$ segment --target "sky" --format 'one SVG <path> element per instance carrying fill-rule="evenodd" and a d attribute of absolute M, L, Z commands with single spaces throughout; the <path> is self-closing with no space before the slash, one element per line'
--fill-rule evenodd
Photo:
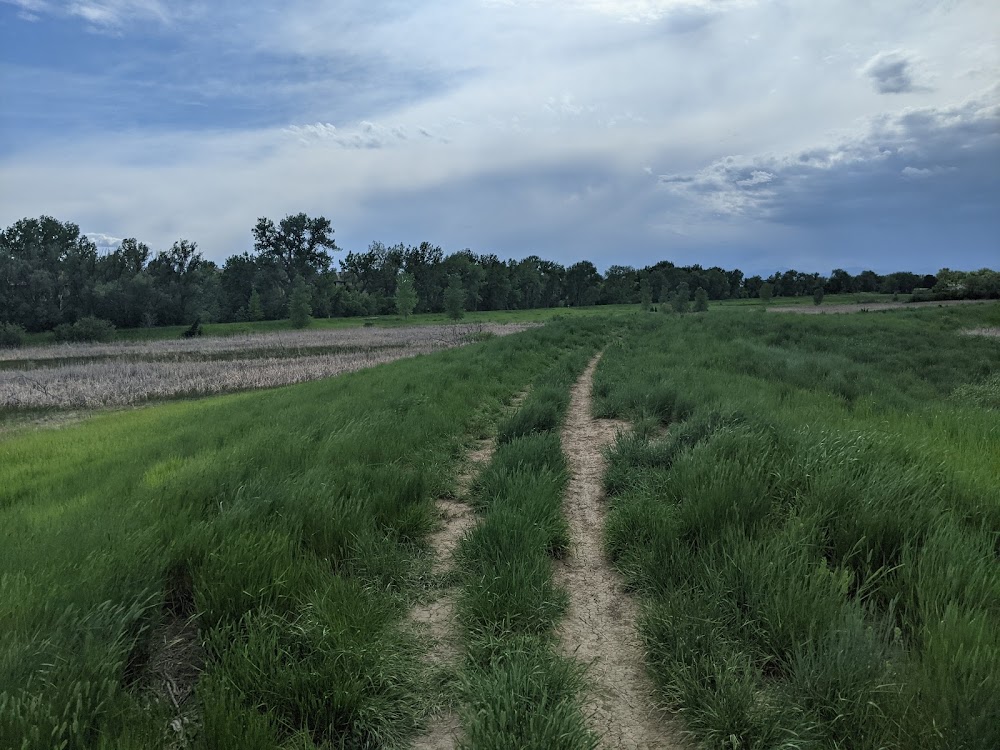
<path fill-rule="evenodd" d="M 251 248 L 255 220 L 301 212 L 329 217 L 343 250 L 364 250 L 372 241 L 440 244 L 448 253 L 466 248 L 511 259 L 534 254 L 566 264 L 588 258 L 602 270 L 614 264 L 641 266 L 662 260 L 767 273 L 776 270 L 914 270 L 1000 268 L 1000 3 L 990 0 L 367 0 L 258 2 L 253 0 L 0 0 L 0 227 L 41 214 L 76 223 L 106 248 L 122 237 L 136 237 L 158 251 L 185 237 L 216 262 Z"/>

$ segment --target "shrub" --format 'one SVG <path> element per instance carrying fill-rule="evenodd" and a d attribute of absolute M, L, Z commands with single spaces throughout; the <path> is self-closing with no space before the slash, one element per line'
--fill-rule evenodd
<path fill-rule="evenodd" d="M 106 342 L 113 339 L 115 328 L 109 321 L 91 316 L 78 319 L 74 324 L 59 324 L 54 330 L 56 341 L 77 343 L 86 342 Z"/>
<path fill-rule="evenodd" d="M 200 336 L 203 334 L 200 318 L 196 318 L 188 329 L 185 330 L 182 334 L 184 338 L 192 338 Z"/>
<path fill-rule="evenodd" d="M 292 328 L 303 328 L 308 327 L 311 322 L 311 316 L 312 310 L 311 306 L 309 289 L 303 279 L 298 276 L 293 285 L 289 305 L 289 317 Z"/>
<path fill-rule="evenodd" d="M 459 320 L 464 316 L 465 308 L 465 290 L 460 278 L 456 275 L 452 275 L 450 282 L 444 293 L 444 304 L 446 313 L 449 318 L 453 320 Z"/>
<path fill-rule="evenodd" d="M 708 294 L 702 287 L 698 287 L 695 292 L 693 310 L 695 312 L 708 312 Z"/>
<path fill-rule="evenodd" d="M 676 289 L 671 301 L 672 306 L 674 311 L 678 313 L 687 313 L 690 299 L 689 285 L 685 282 L 681 282 Z"/>
<path fill-rule="evenodd" d="M 26 332 L 24 328 L 19 325 L 11 323 L 0 323 L 0 348 L 15 348 L 20 346 L 24 343 Z"/>

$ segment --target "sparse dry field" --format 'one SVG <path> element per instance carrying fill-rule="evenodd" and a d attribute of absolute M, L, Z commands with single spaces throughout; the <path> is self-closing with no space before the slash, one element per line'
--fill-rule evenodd
<path fill-rule="evenodd" d="M 460 325 L 303 331 L 221 338 L 206 338 L 138 343 L 84 344 L 32 347 L 0 352 L 0 410 L 12 411 L 49 408 L 93 408 L 131 405 L 155 399 L 229 392 L 280 386 L 328 377 L 408 357 L 463 345 L 483 335 L 504 335 L 525 330 L 530 324 L 476 324 Z"/>
<path fill-rule="evenodd" d="M 1000 327 L 982 327 L 980 328 L 970 329 L 964 332 L 968 335 L 979 336 L 984 336 L 996 338 L 1000 338 Z"/>

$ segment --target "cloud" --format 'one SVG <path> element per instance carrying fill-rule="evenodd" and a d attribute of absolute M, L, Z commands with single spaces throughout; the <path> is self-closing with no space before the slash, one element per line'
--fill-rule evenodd
<path fill-rule="evenodd" d="M 122 242 L 122 238 L 115 237 L 104 233 L 96 232 L 87 232 L 83 234 L 93 242 L 100 252 L 112 252 L 118 248 Z"/>
<path fill-rule="evenodd" d="M 1000 91 L 993 89 L 958 106 L 913 108 L 877 117 L 855 135 L 828 145 L 775 155 L 746 156 L 734 155 L 719 159 L 693 175 L 671 174 L 660 176 L 659 185 L 674 197 L 682 197 L 697 211 L 722 218 L 738 217 L 802 226 L 815 226 L 847 221 L 904 221 L 910 224 L 958 217 L 985 220 L 994 215 L 1000 180 L 994 165 L 1000 162 Z"/>
<path fill-rule="evenodd" d="M 299 126 L 294 124 L 281 131 L 301 144 L 307 146 L 322 144 L 335 144 L 348 149 L 379 149 L 403 144 L 409 140 L 411 136 L 408 128 L 401 125 L 387 126 L 369 121 L 362 121 L 353 127 L 339 128 L 330 123 L 318 123 Z M 423 138 L 446 141 L 437 137 L 425 128 L 418 128 L 414 132 Z"/>
<path fill-rule="evenodd" d="M 43 14 L 59 17 L 75 17 L 87 22 L 92 30 L 101 31 L 113 31 L 132 23 L 146 21 L 151 21 L 163 24 L 167 23 L 173 18 L 161 0 L 0 0 L 2 3 L 13 5 L 21 9 L 20 17 L 24 20 L 37 21 Z"/>
<path fill-rule="evenodd" d="M 929 222 L 983 229 L 983 204 L 998 193 L 984 166 L 995 156 L 982 129 L 996 124 L 959 104 L 996 76 L 995 4 L 986 1 L 870 3 L 863 26 L 843 0 L 802 3 L 693 0 L 437 0 L 433 3 L 370 0 L 209 3 L 192 0 L 16 1 L 17 8 L 42 16 L 42 24 L 22 24 L 0 67 L 10 97 L 0 112 L 0 224 L 45 213 L 117 236 L 135 236 L 160 249 L 179 237 L 192 238 L 214 261 L 248 248 L 254 219 L 303 211 L 330 216 L 344 247 L 363 247 L 373 239 L 438 242 L 516 256 L 534 250 L 608 263 L 671 259 L 752 266 L 826 264 L 820 256 L 830 236 L 850 230 L 859 253 L 877 241 L 875 227 L 888 225 L 909 243 L 927 243 Z M 897 73 L 875 66 L 891 88 L 893 76 L 909 81 L 907 98 L 865 93 L 874 73 L 858 73 L 894 46 L 904 50 Z M 77 29 L 98 27 L 117 37 L 99 45 Z M 959 251 L 993 246 L 969 229 Z M 14 10 L 0 19 L 17 30 Z"/>
<path fill-rule="evenodd" d="M 913 82 L 912 69 L 913 60 L 905 53 L 898 50 L 888 52 L 880 52 L 870 59 L 864 66 L 861 72 L 871 78 L 873 85 L 878 93 L 887 94 L 912 93 L 920 88 Z"/>

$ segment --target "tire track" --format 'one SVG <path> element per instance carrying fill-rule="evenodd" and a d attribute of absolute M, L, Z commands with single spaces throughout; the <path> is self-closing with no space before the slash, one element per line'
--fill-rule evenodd
<path fill-rule="evenodd" d="M 557 630 L 565 653 L 585 663 L 591 692 L 585 703 L 591 728 L 599 738 L 601 747 L 619 750 L 661 750 L 685 747 L 679 731 L 653 700 L 653 686 L 645 670 L 643 647 L 635 629 L 638 611 L 636 603 L 624 592 L 622 582 L 604 555 L 603 539 L 605 512 L 602 480 L 607 465 L 602 450 L 613 441 L 616 433 L 628 426 L 622 421 L 596 420 L 591 416 L 592 380 L 600 355 L 592 360 L 572 390 L 570 406 L 562 434 L 563 447 L 571 473 L 563 510 L 571 528 L 571 554 L 556 567 L 556 579 L 570 594 L 569 612 Z"/>

